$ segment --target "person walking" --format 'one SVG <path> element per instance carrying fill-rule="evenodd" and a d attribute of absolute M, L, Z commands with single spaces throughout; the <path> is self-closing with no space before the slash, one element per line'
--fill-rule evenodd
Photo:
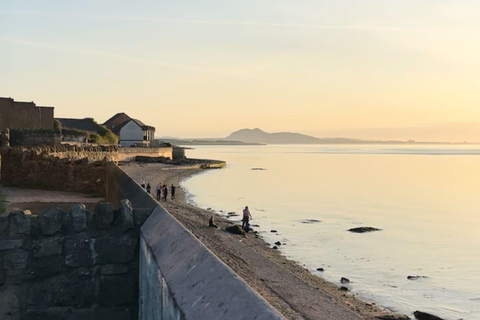
<path fill-rule="evenodd" d="M 165 203 L 167 200 L 168 192 L 168 188 L 166 184 L 165 183 L 163 190 L 163 196 Z"/>
<path fill-rule="evenodd" d="M 171 193 L 171 199 L 174 200 L 175 200 L 175 191 L 176 187 L 172 184 L 170 189 Z"/>
<path fill-rule="evenodd" d="M 245 227 L 245 226 L 249 224 L 249 221 L 253 219 L 247 205 L 244 209 L 243 211 L 242 226 L 242 231 Z"/>
<path fill-rule="evenodd" d="M 161 196 L 161 183 L 158 183 L 156 187 L 156 199 L 159 200 L 160 200 Z"/>
<path fill-rule="evenodd" d="M 146 190 L 148 194 L 150 194 L 151 188 L 150 184 L 148 183 L 147 182 Z"/>

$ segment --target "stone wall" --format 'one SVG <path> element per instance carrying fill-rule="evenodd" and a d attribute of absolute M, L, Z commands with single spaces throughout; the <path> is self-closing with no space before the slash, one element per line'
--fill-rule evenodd
<path fill-rule="evenodd" d="M 83 204 L 75 204 L 68 213 L 54 207 L 41 213 L 37 216 L 32 215 L 27 211 L 20 211 L 0 216 L 0 319 L 7 320 L 68 319 L 84 320 L 137 320 L 138 292 L 138 249 L 139 227 L 144 221 L 132 208 L 128 200 L 123 200 L 119 210 L 115 211 L 109 203 L 101 202 L 97 205 L 94 212 L 88 212 Z"/>
<path fill-rule="evenodd" d="M 61 142 L 61 137 L 60 133 L 56 131 L 52 128 L 53 129 L 10 129 L 10 144 L 12 147 L 21 146 L 50 146 L 59 145 Z"/>
<path fill-rule="evenodd" d="M 37 149 L 37 153 L 44 153 L 55 156 L 61 158 L 80 159 L 87 158 L 91 161 L 104 160 L 106 157 L 108 160 L 117 161 L 118 159 L 118 147 L 114 146 L 106 145 L 107 146 L 85 145 L 62 144 L 57 146 L 47 148 Z"/>
<path fill-rule="evenodd" d="M 106 174 L 105 167 L 108 162 L 108 159 L 89 162 L 88 158 L 79 159 L 61 158 L 53 154 L 39 153 L 34 149 L 30 150 L 26 150 L 15 148 L 10 148 L 2 151 L 1 176 L 2 184 L 6 186 L 33 188 L 79 192 L 100 195 L 105 195 L 105 184 Z"/>
<path fill-rule="evenodd" d="M 123 147 L 118 149 L 118 161 L 130 160 L 134 160 L 136 156 L 157 157 L 164 157 L 168 158 L 173 159 L 173 148 L 171 147 L 146 148 L 138 147 Z"/>

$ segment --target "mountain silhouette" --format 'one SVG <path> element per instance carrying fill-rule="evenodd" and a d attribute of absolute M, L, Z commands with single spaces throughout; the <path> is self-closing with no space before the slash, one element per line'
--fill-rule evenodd
<path fill-rule="evenodd" d="M 228 140 L 239 141 L 250 143 L 279 144 L 314 144 L 337 143 L 359 143 L 363 141 L 358 139 L 340 138 L 318 138 L 298 133 L 284 132 L 272 133 L 268 133 L 258 128 L 253 129 L 242 129 L 234 132 L 224 139 Z"/>

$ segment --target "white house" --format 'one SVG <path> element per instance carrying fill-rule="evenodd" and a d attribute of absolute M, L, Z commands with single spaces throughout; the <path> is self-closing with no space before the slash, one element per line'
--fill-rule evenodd
<path fill-rule="evenodd" d="M 128 117 L 125 113 L 120 113 L 105 122 L 106 127 L 111 127 L 110 129 L 119 136 L 119 143 L 122 147 L 141 146 L 150 146 L 154 138 L 155 128 L 144 124 L 144 123 L 139 120 Z M 121 120 L 126 120 L 124 121 L 118 124 Z"/>

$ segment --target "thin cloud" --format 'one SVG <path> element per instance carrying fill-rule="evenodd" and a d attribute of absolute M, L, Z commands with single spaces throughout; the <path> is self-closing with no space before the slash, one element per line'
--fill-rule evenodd
<path fill-rule="evenodd" d="M 85 19 L 105 21 L 116 21 L 147 22 L 168 23 L 181 24 L 204 25 L 240 26 L 247 27 L 268 27 L 291 28 L 305 28 L 323 30 L 380 31 L 431 31 L 463 30 L 460 28 L 436 28 L 420 27 L 398 26 L 390 26 L 350 25 L 331 25 L 313 24 L 291 23 L 263 22 L 239 21 L 221 21 L 186 19 L 172 19 L 126 16 L 98 15 L 77 15 L 48 12 L 33 12 L 11 11 L 9 12 L 0 12 L 0 14 L 9 15 L 19 15 L 34 16 L 56 18 L 64 18 L 66 17 L 78 19 Z"/>
<path fill-rule="evenodd" d="M 216 70 L 191 67 L 186 67 L 158 61 L 154 60 L 133 57 L 105 52 L 81 49 L 63 46 L 54 44 L 50 44 L 28 40 L 20 39 L 0 38 L 0 42 L 46 49 L 51 50 L 67 52 L 77 54 L 93 56 L 138 64 L 156 66 L 164 68 L 188 71 L 213 72 L 222 73 L 222 71 Z"/>

